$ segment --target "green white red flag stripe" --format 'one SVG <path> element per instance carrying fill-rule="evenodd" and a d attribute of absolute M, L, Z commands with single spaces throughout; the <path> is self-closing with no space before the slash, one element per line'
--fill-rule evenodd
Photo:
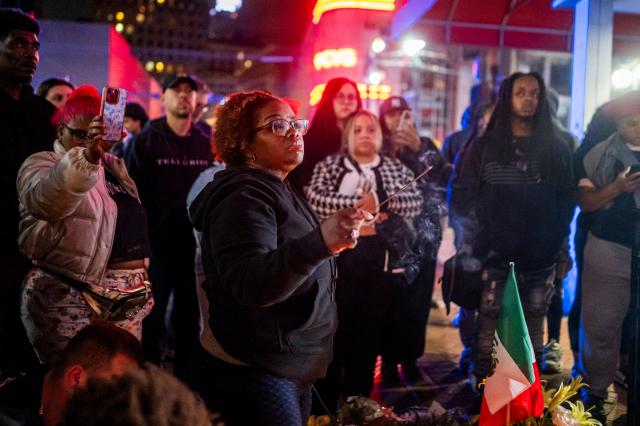
<path fill-rule="evenodd" d="M 544 407 L 543 394 L 534 354 L 518 292 L 513 263 L 510 263 L 510 269 L 507 277 L 495 334 L 495 340 L 494 344 L 496 365 L 492 375 L 486 379 L 480 417 L 480 426 L 502 426 L 506 424 L 524 420 L 531 416 L 536 417 L 541 415 Z"/>

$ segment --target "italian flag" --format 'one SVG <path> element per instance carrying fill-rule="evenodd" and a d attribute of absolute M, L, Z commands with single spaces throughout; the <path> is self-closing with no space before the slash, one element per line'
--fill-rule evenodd
<path fill-rule="evenodd" d="M 486 379 L 480 417 L 480 426 L 501 426 L 524 420 L 531 416 L 536 417 L 541 416 L 544 408 L 543 396 L 538 369 L 536 363 L 521 304 L 514 271 L 514 264 L 510 262 L 510 269 L 507 278 L 496 329 L 494 346 L 495 368 L 493 374 Z"/>

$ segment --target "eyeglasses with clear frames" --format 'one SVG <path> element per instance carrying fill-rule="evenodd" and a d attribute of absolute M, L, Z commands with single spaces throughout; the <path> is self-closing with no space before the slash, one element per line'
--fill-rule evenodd
<path fill-rule="evenodd" d="M 295 132 L 305 135 L 307 133 L 309 122 L 309 120 L 303 119 L 298 119 L 290 121 L 283 119 L 276 119 L 268 123 L 255 129 L 255 132 L 265 129 L 270 128 L 273 134 L 279 136 L 286 136 L 290 129 L 293 128 Z"/>
<path fill-rule="evenodd" d="M 350 94 L 346 95 L 343 93 L 339 93 L 335 95 L 334 99 L 341 103 L 349 103 L 356 102 L 358 96 L 354 94 Z"/>

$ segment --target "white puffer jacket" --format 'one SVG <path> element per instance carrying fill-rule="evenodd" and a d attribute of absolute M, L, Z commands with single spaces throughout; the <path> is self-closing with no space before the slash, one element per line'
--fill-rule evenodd
<path fill-rule="evenodd" d="M 100 283 L 110 255 L 116 226 L 117 208 L 106 187 L 103 165 L 114 175 L 130 195 L 139 200 L 137 189 L 122 160 L 108 153 L 103 154 L 100 165 L 91 164 L 84 156 L 84 148 L 75 147 L 67 152 L 60 142 L 55 141 L 54 152 L 48 151 L 36 153 L 27 158 L 19 170 L 17 180 L 21 218 L 19 230 L 18 244 L 22 253 L 33 261 L 34 265 L 59 273 L 76 280 L 89 283 Z"/>

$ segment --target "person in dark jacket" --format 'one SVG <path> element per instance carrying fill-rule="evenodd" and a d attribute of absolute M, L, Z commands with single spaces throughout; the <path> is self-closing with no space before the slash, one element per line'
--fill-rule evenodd
<path fill-rule="evenodd" d="M 308 186 L 316 164 L 330 155 L 340 152 L 342 134 L 347 118 L 353 113 L 362 108 L 362 103 L 356 83 L 344 77 L 338 77 L 328 81 L 326 85 L 309 130 L 305 138 L 305 155 L 302 164 L 291 173 L 289 180 L 299 193 L 304 193 L 304 187 Z"/>
<path fill-rule="evenodd" d="M 576 178 L 578 182 L 578 201 L 582 211 L 591 213 L 591 222 L 584 249 L 581 289 L 581 308 L 578 370 L 590 387 L 582 391 L 585 406 L 594 406 L 594 416 L 604 423 L 606 419 L 605 403 L 618 365 L 617 361 L 623 338 L 623 322 L 630 305 L 632 274 L 632 251 L 640 201 L 640 112 L 640 98 L 636 97 L 634 101 L 627 102 L 624 110 L 615 112 L 618 128 L 617 132 L 593 147 L 576 167 Z"/>
<path fill-rule="evenodd" d="M 417 182 L 417 187 L 421 191 L 424 201 L 419 215 L 411 221 L 416 232 L 416 239 L 406 256 L 414 262 L 415 273 L 407 278 L 396 294 L 385 322 L 382 341 L 383 373 L 385 383 L 392 383 L 398 380 L 398 363 L 406 380 L 417 380 L 420 376 L 415 362 L 424 352 L 426 335 L 425 331 L 429 316 L 435 276 L 436 256 L 442 237 L 441 219 L 446 210 L 444 204 L 444 192 L 450 171 L 450 166 L 431 139 L 419 136 L 412 119 L 403 124 L 402 116 L 412 112 L 404 97 L 394 96 L 384 101 L 380 107 L 380 123 L 383 139 L 383 152 L 398 159 L 417 176 L 431 166 L 431 171 Z"/>
<path fill-rule="evenodd" d="M 0 288 L 0 340 L 3 344 L 0 353 L 0 384 L 5 378 L 14 376 L 37 364 L 37 359 L 31 348 L 20 320 L 19 295 L 22 279 L 31 266 L 30 260 L 20 254 L 17 243 L 19 215 L 16 179 L 19 167 L 27 157 L 34 153 L 51 149 L 55 138 L 55 129 L 50 120 L 56 109 L 51 103 L 34 94 L 30 85 L 39 61 L 39 25 L 35 20 L 18 9 L 0 8 L 0 122 L 2 130 L 2 142 L 0 146 L 0 192 L 3 196 L 4 205 L 0 212 L 2 224 L 0 228 L 0 267 L 3 272 L 2 284 Z"/>
<path fill-rule="evenodd" d="M 172 291 L 174 295 L 172 319 L 174 332 L 175 355 L 174 370 L 178 377 L 190 384 L 196 379 L 194 369 L 198 363 L 193 359 L 198 343 L 198 303 L 193 283 L 195 279 L 193 264 L 195 253 L 195 242 L 190 221 L 185 207 L 187 194 L 196 178 L 213 162 L 209 139 L 193 125 L 192 116 L 195 105 L 196 82 L 186 74 L 171 74 L 164 80 L 162 100 L 168 115 L 147 123 L 146 127 L 131 142 L 125 159 L 129 173 L 137 185 L 141 200 L 147 212 L 152 255 L 149 270 L 150 280 L 153 284 L 154 308 L 143 324 L 143 345 L 147 359 L 157 363 L 162 361 L 161 345 L 166 335 L 164 325 L 165 313 Z"/>
<path fill-rule="evenodd" d="M 374 219 L 368 212 L 354 208 L 344 209 L 319 223 L 310 207 L 287 181 L 288 174 L 302 161 L 307 120 L 297 119 L 286 102 L 266 92 L 258 91 L 231 95 L 225 104 L 218 109 L 215 133 L 218 153 L 227 166 L 198 196 L 191 206 L 190 213 L 195 229 L 203 233 L 201 244 L 206 280 L 203 286 L 209 302 L 209 323 L 215 342 L 208 347 L 208 368 L 212 371 L 208 390 L 202 394 L 211 396 L 210 404 L 218 404 L 227 425 L 306 425 L 311 403 L 311 383 L 324 376 L 332 356 L 333 336 L 337 325 L 335 295 L 336 268 L 334 256 L 344 250 L 355 246 L 363 220 Z"/>
<path fill-rule="evenodd" d="M 544 82 L 537 73 L 515 73 L 503 82 L 495 109 L 485 135 L 473 141 L 464 157 L 454 189 L 452 203 L 454 226 L 458 238 L 466 239 L 462 246 L 484 261 L 483 287 L 478 316 L 472 378 L 481 379 L 487 375 L 490 368 L 494 334 L 509 263 L 515 262 L 521 299 L 535 355 L 540 365 L 543 346 L 543 326 L 547 305 L 554 290 L 553 281 L 555 259 L 568 232 L 575 201 L 570 148 L 555 132 L 546 98 Z"/>
<path fill-rule="evenodd" d="M 582 170 L 582 160 L 594 146 L 610 137 L 617 129 L 616 116 L 627 108 L 627 103 L 640 96 L 640 91 L 636 90 L 627 93 L 600 106 L 595 112 L 587 128 L 583 141 L 575 152 L 573 162 L 575 171 Z M 581 309 L 581 292 L 582 268 L 584 261 L 584 249 L 594 213 L 581 210 L 576 221 L 576 230 L 574 238 L 574 245 L 577 276 L 574 300 L 569 314 L 568 323 L 570 343 L 574 356 L 574 366 L 573 370 L 577 375 L 578 369 L 579 333 Z"/>

